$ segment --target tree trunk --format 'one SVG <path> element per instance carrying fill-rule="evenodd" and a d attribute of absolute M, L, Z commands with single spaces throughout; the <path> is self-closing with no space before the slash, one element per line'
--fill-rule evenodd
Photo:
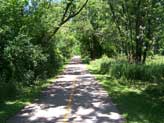
<path fill-rule="evenodd" d="M 140 33 L 141 35 L 140 27 L 142 24 L 142 18 L 140 9 L 141 1 L 142 0 L 139 0 L 137 4 L 136 13 L 136 28 L 135 26 L 136 30 L 136 36 L 135 40 L 136 44 L 136 48 L 135 51 L 136 49 L 135 56 L 135 63 L 140 64 L 142 61 L 142 48 L 143 38 L 142 40 Z"/>

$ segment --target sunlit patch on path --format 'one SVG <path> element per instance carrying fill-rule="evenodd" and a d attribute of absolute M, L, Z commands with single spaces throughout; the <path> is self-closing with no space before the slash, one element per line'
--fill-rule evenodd
<path fill-rule="evenodd" d="M 81 64 L 80 59 L 79 57 L 74 57 L 71 62 L 66 68 L 64 72 L 56 79 L 53 85 L 52 85 L 44 91 L 42 93 L 40 99 L 27 106 L 23 109 L 17 114 L 13 117 L 8 120 L 9 123 L 122 123 L 125 121 L 124 120 L 118 112 L 118 111 L 108 96 L 107 92 L 100 86 L 94 78 L 86 69 L 85 65 Z"/>

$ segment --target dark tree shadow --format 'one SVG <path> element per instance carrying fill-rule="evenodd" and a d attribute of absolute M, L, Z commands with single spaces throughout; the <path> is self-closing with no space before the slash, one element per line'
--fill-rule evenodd
<path fill-rule="evenodd" d="M 33 102 L 33 104 L 27 106 L 23 109 L 16 115 L 8 120 L 8 123 L 62 123 L 66 120 L 70 123 L 85 123 L 89 122 L 98 123 L 123 123 L 124 119 L 119 115 L 118 111 L 115 107 L 108 95 L 96 81 L 94 77 L 93 76 L 89 74 L 89 72 L 85 70 L 83 65 L 79 64 L 79 60 L 77 58 L 77 62 L 76 60 L 71 63 L 66 69 L 61 76 L 59 76 L 54 85 L 52 85 L 42 92 L 41 96 L 39 100 Z M 75 90 L 73 94 L 72 102 L 70 106 L 68 106 L 68 104 L 72 90 Z M 76 82 L 74 86 L 73 83 L 74 80 L 70 78 L 72 77 L 76 77 Z M 68 112 L 70 107 L 72 112 Z M 67 80 L 67 77 L 71 77 L 69 78 Z M 75 88 L 73 87 L 76 86 Z"/>

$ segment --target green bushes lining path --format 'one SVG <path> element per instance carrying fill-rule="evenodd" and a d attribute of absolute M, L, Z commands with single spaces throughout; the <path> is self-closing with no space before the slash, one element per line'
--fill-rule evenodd
<path fill-rule="evenodd" d="M 88 67 L 91 73 L 95 74 L 96 78 L 99 80 L 103 87 L 107 90 L 113 101 L 118 107 L 120 111 L 126 119 L 128 123 L 164 123 L 164 80 L 163 82 L 164 74 L 164 62 L 162 61 L 163 57 L 154 57 L 155 61 L 150 61 L 150 58 L 147 63 L 148 64 L 142 65 L 128 64 L 122 57 L 116 60 L 116 59 L 109 58 L 105 56 L 104 55 L 101 59 L 97 59 L 93 61 L 92 60 L 88 66 Z M 155 62 L 158 61 L 160 62 Z"/>

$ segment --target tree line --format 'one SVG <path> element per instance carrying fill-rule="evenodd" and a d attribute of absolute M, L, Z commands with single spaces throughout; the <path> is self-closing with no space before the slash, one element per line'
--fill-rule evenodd
<path fill-rule="evenodd" d="M 90 1 L 85 9 L 79 17 L 75 19 L 75 23 L 83 23 L 82 27 L 79 25 L 77 29 L 84 32 L 79 33 L 79 38 L 82 45 L 82 50 L 87 48 L 86 55 L 88 51 L 91 58 L 96 58 L 102 56 L 100 55 L 105 54 L 109 56 L 113 55 L 115 56 L 119 54 L 127 55 L 126 56 L 129 63 L 144 64 L 146 60 L 147 56 L 155 54 L 163 54 L 163 49 L 164 43 L 163 39 L 164 33 L 163 34 L 164 20 L 164 1 L 162 0 L 104 0 L 99 1 L 95 0 Z"/>

